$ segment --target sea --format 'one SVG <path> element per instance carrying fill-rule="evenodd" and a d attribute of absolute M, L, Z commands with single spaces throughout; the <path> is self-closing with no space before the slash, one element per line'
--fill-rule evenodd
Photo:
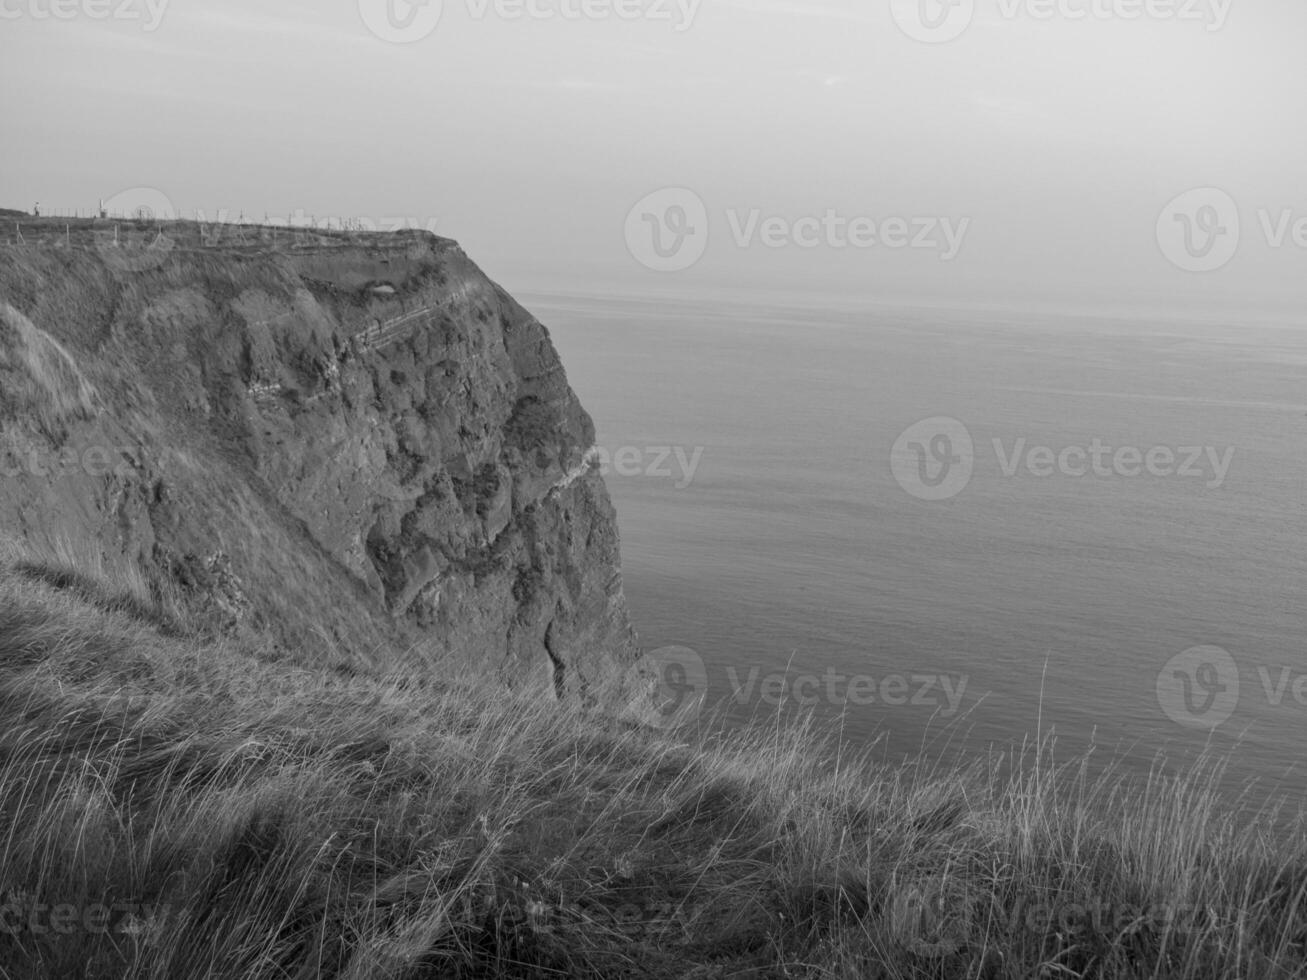
<path fill-rule="evenodd" d="M 548 326 L 574 389 L 596 421 L 599 457 L 619 518 L 626 594 L 644 649 L 702 661 L 703 708 L 690 722 L 728 725 L 811 712 L 817 728 L 884 761 L 994 759 L 1051 736 L 1058 756 L 1130 773 L 1188 766 L 1201 755 L 1221 761 L 1221 789 L 1237 799 L 1298 809 L 1307 801 L 1307 502 L 1307 324 L 1227 317 L 765 300 L 744 296 L 697 298 L 530 294 L 526 305 Z"/>

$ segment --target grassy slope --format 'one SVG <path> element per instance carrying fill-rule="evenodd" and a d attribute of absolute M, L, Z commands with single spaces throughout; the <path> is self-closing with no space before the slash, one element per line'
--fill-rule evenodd
<path fill-rule="evenodd" d="M 26 556 L 9 549 L 0 576 L 0 977 L 388 977 L 535 976 L 1050 977 L 1097 976 L 1289 977 L 1304 973 L 1306 836 L 1273 837 L 1266 822 L 1239 823 L 1213 807 L 1211 771 L 1140 787 L 1049 767 L 1034 750 L 1010 780 L 984 768 L 961 774 L 890 769 L 831 754 L 805 729 L 782 726 L 708 738 L 694 745 L 486 688 L 431 684 L 398 666 L 390 676 L 350 676 L 276 662 L 247 642 L 187 636 L 187 624 L 155 608 L 141 586 L 68 556 Z M 86 909 L 106 905 L 109 924 L 86 928 Z M 83 924 L 55 933 L 51 916 L 78 916 Z M 1172 928 L 1160 912 L 1180 912 Z"/>

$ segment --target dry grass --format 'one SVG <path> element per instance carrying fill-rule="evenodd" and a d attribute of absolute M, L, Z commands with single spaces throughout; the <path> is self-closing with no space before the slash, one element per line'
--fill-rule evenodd
<path fill-rule="evenodd" d="M 59 439 L 69 421 L 91 418 L 96 408 L 96 391 L 82 374 L 71 355 L 53 338 L 33 325 L 29 320 L 6 303 L 0 303 L 0 409 L 7 418 L 29 418 L 35 420 L 42 432 L 53 439 Z"/>
<path fill-rule="evenodd" d="M 1214 766 L 1140 785 L 1050 763 L 1046 745 L 963 772 L 887 768 L 831 751 L 808 727 L 776 726 L 724 733 L 685 746 L 668 737 L 484 686 L 437 684 L 414 672 L 361 676 L 286 667 L 245 646 L 162 635 L 133 582 L 123 596 L 94 564 L 72 583 L 48 568 L 85 557 L 8 555 L 0 576 L 0 977 L 812 977 L 1291 977 L 1305 973 L 1307 862 L 1301 830 L 1273 834 L 1271 816 L 1237 819 L 1217 807 Z M 97 905 L 109 909 L 107 925 L 85 921 Z"/>

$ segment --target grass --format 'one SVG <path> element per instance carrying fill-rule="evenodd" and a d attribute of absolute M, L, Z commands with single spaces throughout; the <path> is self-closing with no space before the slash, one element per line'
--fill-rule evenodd
<path fill-rule="evenodd" d="M 12 546 L 0 561 L 0 977 L 280 978 L 611 977 L 1051 977 L 1292 977 L 1307 974 L 1307 834 L 1274 828 L 1273 814 L 1237 817 L 1219 807 L 1216 764 L 1134 783 L 1114 771 L 1092 776 L 1088 761 L 1053 766 L 1047 742 L 955 772 L 924 766 L 889 768 L 835 747 L 804 722 L 697 733 L 689 740 L 482 684 L 438 682 L 405 665 L 354 676 L 274 661 L 246 641 L 203 640 L 122 572 L 80 554 L 30 554 Z"/>
<path fill-rule="evenodd" d="M 39 329 L 7 303 L 0 303 L 0 407 L 6 418 L 28 418 L 34 420 L 42 432 L 57 440 L 69 421 L 91 418 L 96 408 L 96 392 L 81 373 L 72 357 L 55 339 Z"/>

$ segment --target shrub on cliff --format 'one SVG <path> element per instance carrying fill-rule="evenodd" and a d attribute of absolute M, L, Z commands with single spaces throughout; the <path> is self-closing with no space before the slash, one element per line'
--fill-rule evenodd
<path fill-rule="evenodd" d="M 549 449 L 556 446 L 560 433 L 561 419 L 556 409 L 551 405 L 532 396 L 527 396 L 517 402 L 505 427 L 507 442 L 525 454 L 541 449 Z"/>

